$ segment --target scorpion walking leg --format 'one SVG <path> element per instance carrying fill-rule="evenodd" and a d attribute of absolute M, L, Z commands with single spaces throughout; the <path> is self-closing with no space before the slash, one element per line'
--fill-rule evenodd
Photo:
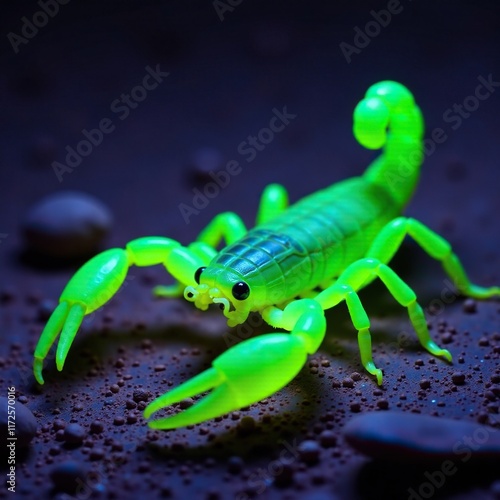
<path fill-rule="evenodd" d="M 216 248 L 223 239 L 229 245 L 242 237 L 248 231 L 240 217 L 236 214 L 232 212 L 224 212 L 216 216 L 197 237 L 196 241 L 188 246 L 189 251 L 201 259 L 205 267 L 217 254 Z M 156 286 L 153 290 L 153 294 L 158 297 L 181 297 L 185 287 L 185 282 L 179 280 L 174 285 L 162 285 Z"/>
<path fill-rule="evenodd" d="M 216 216 L 199 235 L 196 241 L 207 243 L 215 249 L 223 238 L 228 245 L 238 240 L 246 234 L 247 230 L 243 222 L 239 216 L 232 212 L 225 212 Z M 279 184 L 270 184 L 263 191 L 259 204 L 256 220 L 256 224 L 259 225 L 268 221 L 285 210 L 288 205 L 288 197 L 287 192 L 283 186 Z"/>
<path fill-rule="evenodd" d="M 281 184 L 269 184 L 264 190 L 262 194 L 256 220 L 256 226 L 267 222 L 285 210 L 288 206 L 288 195 L 286 190 Z"/>
<path fill-rule="evenodd" d="M 357 261 L 350 265 L 332 286 L 318 294 L 315 300 L 325 309 L 333 307 L 345 299 L 354 325 L 358 331 L 358 339 L 363 365 L 368 372 L 376 376 L 379 386 L 382 382 L 382 372 L 373 364 L 371 349 L 371 338 L 369 330 L 370 323 L 356 291 L 367 283 L 378 277 L 385 285 L 389 291 L 400 304 L 408 309 L 410 320 L 416 332 L 421 345 L 433 355 L 443 357 L 450 362 L 452 361 L 451 354 L 445 349 L 441 349 L 431 338 L 422 308 L 417 302 L 415 293 L 396 273 L 385 264 L 376 259 L 366 258 Z"/>
<path fill-rule="evenodd" d="M 118 290 L 122 284 L 131 265 L 148 266 L 163 263 L 169 272 L 178 280 L 186 285 L 194 285 L 194 271 L 205 263 L 200 254 L 180 245 L 177 241 L 162 237 L 145 237 L 128 242 L 125 249 L 117 248 L 110 249 L 95 256 L 81 267 L 70 280 L 61 294 L 58 305 L 47 322 L 35 349 L 33 370 L 36 379 L 40 384 L 44 383 L 42 374 L 43 362 L 60 332 L 61 334 L 56 353 L 56 364 L 59 371 L 62 369 L 71 345 L 84 317 L 105 304 Z"/>
<path fill-rule="evenodd" d="M 223 212 L 215 217 L 197 237 L 196 241 L 205 243 L 214 248 L 218 246 L 220 242 L 224 239 L 226 244 L 230 244 L 238 240 L 246 234 L 247 230 L 241 218 L 233 212 Z"/>
<path fill-rule="evenodd" d="M 278 326 L 291 330 L 290 334 L 272 333 L 247 340 L 230 348 L 213 361 L 212 367 L 156 399 L 147 406 L 144 412 L 145 418 L 149 418 L 154 412 L 180 401 L 212 389 L 213 391 L 185 411 L 169 417 L 149 422 L 149 427 L 157 429 L 171 429 L 199 423 L 247 406 L 271 395 L 289 383 L 300 371 L 307 359 L 307 355 L 316 351 L 319 347 L 325 335 L 326 323 L 323 311 L 317 301 L 304 299 L 291 303 L 283 310 L 268 308 L 265 319 L 271 318 L 273 326 Z"/>
<path fill-rule="evenodd" d="M 465 295 L 479 299 L 488 298 L 500 294 L 500 287 L 482 287 L 471 283 L 460 261 L 452 249 L 450 243 L 419 221 L 412 218 L 398 217 L 386 225 L 377 236 L 366 256 L 372 258 L 378 259 L 383 262 L 388 263 L 399 248 L 404 238 L 408 234 L 432 257 L 440 261 L 444 269 L 459 291 Z"/>

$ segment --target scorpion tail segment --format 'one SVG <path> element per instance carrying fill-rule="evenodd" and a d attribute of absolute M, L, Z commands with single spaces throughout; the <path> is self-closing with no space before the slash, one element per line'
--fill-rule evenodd
<path fill-rule="evenodd" d="M 396 201 L 402 206 L 406 204 L 412 194 L 418 179 L 420 167 L 423 158 L 422 139 L 424 127 L 421 112 L 416 104 L 410 91 L 401 84 L 391 81 L 382 81 L 369 88 L 364 99 L 356 107 L 354 113 L 354 122 L 353 131 L 356 138 L 362 145 L 370 149 L 378 149 L 384 147 L 383 154 L 372 163 L 365 174 L 365 178 L 375 183 L 386 187 Z"/>
<path fill-rule="evenodd" d="M 356 107 L 354 113 L 354 134 L 357 140 L 364 146 L 370 149 L 378 149 L 385 145 L 390 134 L 391 139 L 403 136 L 420 139 L 423 132 L 423 125 L 419 111 L 409 90 L 401 84 L 391 81 L 383 81 L 371 86 L 368 90 L 365 97 Z M 390 126 L 390 132 L 386 128 Z"/>
<path fill-rule="evenodd" d="M 247 340 L 231 348 L 214 360 L 213 367 L 152 402 L 144 411 L 145 418 L 149 418 L 153 412 L 186 398 L 203 392 L 214 387 L 212 392 L 186 410 L 173 416 L 149 422 L 149 426 L 158 429 L 172 429 L 205 421 L 252 404 L 271 395 L 283 387 L 295 377 L 307 359 L 306 342 L 299 336 L 284 334 L 268 334 L 263 336 Z"/>
<path fill-rule="evenodd" d="M 371 98 L 366 98 L 359 102 L 354 111 L 354 122 L 353 131 L 356 139 L 360 144 L 369 149 L 380 149 L 385 145 L 386 141 L 387 129 L 389 122 L 389 109 L 383 101 L 376 97 Z"/>
<path fill-rule="evenodd" d="M 424 130 L 423 122 L 420 110 L 415 103 L 413 95 L 406 87 L 399 83 L 392 81 L 383 81 L 371 86 L 368 90 L 366 94 L 365 100 L 375 99 L 383 102 L 387 107 L 389 111 L 390 138 L 407 137 L 420 141 L 422 137 Z"/>

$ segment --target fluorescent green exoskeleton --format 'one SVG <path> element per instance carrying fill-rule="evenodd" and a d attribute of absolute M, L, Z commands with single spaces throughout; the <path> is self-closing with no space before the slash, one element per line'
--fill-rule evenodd
<path fill-rule="evenodd" d="M 382 385 L 382 373 L 372 359 L 370 322 L 358 295 L 360 289 L 379 278 L 398 302 L 406 308 L 421 345 L 432 354 L 451 362 L 451 354 L 431 340 L 423 312 L 412 290 L 388 265 L 406 235 L 411 236 L 432 257 L 439 260 L 461 294 L 481 299 L 500 294 L 500 287 L 482 288 L 471 283 L 448 242 L 418 221 L 400 215 L 417 185 L 422 157 L 423 120 L 412 95 L 403 85 L 389 80 L 372 85 L 354 111 L 354 135 L 364 147 L 384 150 L 362 176 L 349 179 L 308 196 L 289 208 L 286 190 L 278 184 L 269 185 L 262 194 L 255 228 L 247 231 L 240 217 L 231 212 L 221 213 L 202 231 L 195 242 L 185 247 L 178 242 L 165 237 L 147 237 L 133 240 L 123 249 L 110 249 L 92 258 L 70 280 L 41 335 L 34 354 L 34 376 L 43 385 L 43 362 L 61 330 L 56 356 L 57 370 L 62 370 L 69 349 L 83 318 L 109 300 L 121 286 L 131 265 L 144 266 L 163 264 L 178 284 L 154 289 L 156 296 L 182 296 L 204 311 L 213 303 L 219 304 L 231 327 L 244 322 L 251 311 L 258 311 L 272 327 L 285 329 L 291 333 L 272 333 L 240 342 L 215 359 L 211 368 L 156 399 L 145 408 L 146 419 L 158 410 L 184 399 L 214 389 L 211 393 L 188 409 L 175 415 L 149 422 L 150 428 L 171 429 L 201 422 L 247 406 L 273 394 L 295 377 L 311 354 L 319 349 L 326 331 L 324 311 L 345 300 L 358 336 L 362 365 Z M 219 252 L 215 249 L 223 239 L 228 245 Z"/>

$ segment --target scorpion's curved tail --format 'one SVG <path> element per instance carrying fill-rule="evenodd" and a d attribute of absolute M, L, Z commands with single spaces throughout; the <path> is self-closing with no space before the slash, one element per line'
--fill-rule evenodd
<path fill-rule="evenodd" d="M 356 107 L 354 113 L 354 134 L 359 143 L 370 149 L 384 148 L 382 153 L 368 168 L 364 174 L 364 178 L 383 187 L 390 192 L 396 203 L 402 208 L 409 201 L 418 181 L 423 155 L 423 144 L 422 139 L 424 127 L 421 111 L 415 103 L 412 94 L 406 87 L 399 83 L 391 81 L 383 81 L 370 86 L 364 98 Z"/>

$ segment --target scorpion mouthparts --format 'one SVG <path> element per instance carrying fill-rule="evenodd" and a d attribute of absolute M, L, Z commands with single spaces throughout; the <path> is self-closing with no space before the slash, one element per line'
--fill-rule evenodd
<path fill-rule="evenodd" d="M 184 291 L 184 298 L 189 301 L 193 302 L 198 298 L 199 294 L 198 290 L 194 287 L 192 286 L 187 286 Z"/>
<path fill-rule="evenodd" d="M 227 317 L 226 313 L 231 311 L 231 303 L 225 298 L 214 298 L 212 303 L 219 304 L 219 306 L 224 312 L 226 316 Z"/>
<path fill-rule="evenodd" d="M 223 295 L 219 289 L 214 287 L 210 288 L 205 284 L 201 284 L 196 287 L 188 286 L 185 288 L 184 295 L 185 299 L 191 302 L 194 302 L 196 307 L 203 310 L 207 309 L 209 305 L 213 303 L 218 304 L 223 311 L 225 316 L 229 318 L 228 313 L 231 312 L 232 306 L 231 302 L 226 298 Z"/>

